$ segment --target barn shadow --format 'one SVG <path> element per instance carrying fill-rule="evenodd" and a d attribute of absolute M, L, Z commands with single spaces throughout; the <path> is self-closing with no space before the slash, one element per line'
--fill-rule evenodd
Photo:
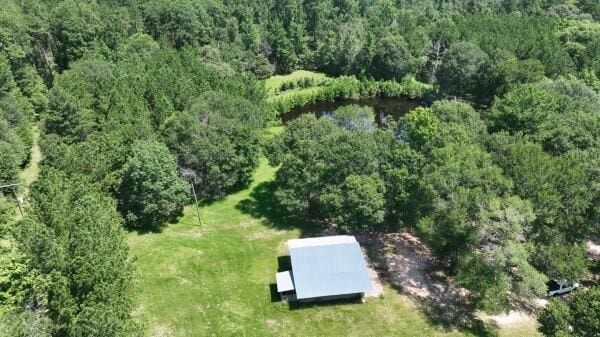
<path fill-rule="evenodd" d="M 281 302 L 282 300 L 277 290 L 277 284 L 275 283 L 271 283 L 270 285 L 269 283 L 270 301 L 272 303 Z"/>
<path fill-rule="evenodd" d="M 289 255 L 282 256 L 277 256 L 277 272 L 281 272 L 293 270 L 291 268 L 291 259 Z M 281 296 L 277 290 L 277 285 L 278 284 L 274 283 L 269 284 L 270 296 L 271 303 L 282 302 Z"/>
<path fill-rule="evenodd" d="M 342 306 L 359 305 L 363 304 L 361 297 L 352 298 L 331 300 L 314 302 L 306 302 L 292 301 L 288 301 L 288 306 L 291 311 L 307 309 L 312 308 L 326 307 L 337 306 Z"/>
<path fill-rule="evenodd" d="M 273 181 L 269 181 L 258 184 L 252 191 L 249 198 L 241 200 L 236 206 L 241 212 L 249 215 L 257 219 L 262 219 L 262 224 L 268 227 L 283 230 L 299 229 L 302 237 L 319 231 L 317 226 L 311 226 L 308 220 L 293 216 L 287 212 L 284 207 L 280 205 L 274 194 L 277 188 L 277 183 Z"/>

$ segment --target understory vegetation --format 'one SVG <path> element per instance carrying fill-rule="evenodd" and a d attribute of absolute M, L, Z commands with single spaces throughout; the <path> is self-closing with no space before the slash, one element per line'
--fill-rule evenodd
<path fill-rule="evenodd" d="M 268 302 L 262 289 L 272 280 L 279 245 L 289 238 L 330 230 L 351 234 L 411 231 L 427 244 L 446 273 L 472 293 L 475 307 L 494 313 L 511 308 L 511 304 L 544 296 L 548 279 L 583 280 L 585 285 L 569 304 L 554 300 L 540 316 L 541 332 L 549 336 L 590 336 L 598 331 L 598 310 L 584 309 L 597 303 L 597 260 L 587 259 L 586 242 L 600 235 L 600 10 L 597 0 L 485 0 L 481 1 L 405 0 L 273 0 L 258 2 L 231 0 L 2 0 L 0 8 L 0 186 L 18 184 L 15 196 L 11 187 L 0 190 L 0 336 L 112 336 L 233 334 L 262 336 L 272 328 L 282 333 L 295 322 L 314 322 L 315 328 L 299 332 L 308 335 L 360 334 L 357 321 L 372 335 L 482 335 L 483 330 L 442 331 L 390 288 L 380 302 L 364 306 L 314 307 L 304 312 Z M 376 125 L 371 107 L 347 105 L 319 119 L 307 113 L 274 132 L 268 127 L 281 124 L 279 114 L 313 102 L 366 98 L 410 97 L 422 99 L 423 104 L 398 120 L 390 117 Z M 202 325 L 159 322 L 180 311 L 160 301 L 186 302 L 180 319 L 191 320 L 203 314 Z M 206 214 L 201 232 L 192 231 L 192 190 Z M 268 204 L 250 206 L 240 202 L 251 192 L 268 194 Z M 180 278 L 170 268 L 183 258 L 192 273 Z M 193 280 L 194 298 L 173 290 Z M 230 302 L 226 292 L 235 292 L 244 303 Z M 23 180 L 25 168 L 37 173 Z M 375 327 L 382 314 L 388 324 Z M 14 196 L 25 213 L 19 215 Z M 280 233 L 267 227 L 284 227 Z"/>

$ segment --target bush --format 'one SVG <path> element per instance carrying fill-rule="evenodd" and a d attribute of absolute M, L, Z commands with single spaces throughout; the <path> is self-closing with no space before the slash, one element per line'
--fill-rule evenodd
<path fill-rule="evenodd" d="M 374 97 L 392 98 L 401 97 L 409 97 L 411 98 L 422 97 L 432 92 L 432 85 L 422 83 L 411 77 L 407 77 L 400 82 L 390 81 L 376 81 L 364 79 L 358 79 L 353 76 L 342 76 L 334 79 L 321 81 L 318 85 L 322 87 L 308 93 L 298 93 L 282 98 L 276 98 L 272 101 L 272 105 L 276 112 L 282 114 L 291 110 L 296 107 L 314 103 L 346 99 L 358 99 Z M 286 90 L 283 85 L 289 86 L 286 83 L 282 84 L 281 91 Z"/>

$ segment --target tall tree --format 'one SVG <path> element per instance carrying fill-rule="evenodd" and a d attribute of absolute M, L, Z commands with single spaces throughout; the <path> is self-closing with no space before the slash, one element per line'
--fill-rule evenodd
<path fill-rule="evenodd" d="M 480 49 L 476 44 L 469 42 L 460 42 L 451 46 L 444 54 L 438 74 L 438 79 L 441 89 L 446 93 L 451 95 L 467 97 L 478 99 L 485 97 L 487 93 L 487 77 L 490 60 L 486 52 Z"/>
<path fill-rule="evenodd" d="M 131 150 L 133 154 L 124 166 L 121 180 L 118 190 L 118 209 L 123 214 L 126 225 L 133 228 L 157 230 L 163 227 L 166 221 L 171 220 L 182 213 L 184 204 L 187 199 L 188 185 L 178 176 L 175 157 L 171 155 L 164 144 L 154 141 L 136 141 L 133 145 Z"/>

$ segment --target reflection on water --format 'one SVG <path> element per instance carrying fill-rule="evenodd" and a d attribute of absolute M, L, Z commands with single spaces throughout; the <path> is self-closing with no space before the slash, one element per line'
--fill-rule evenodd
<path fill-rule="evenodd" d="M 329 114 L 338 108 L 346 105 L 355 104 L 362 106 L 368 106 L 372 107 L 375 113 L 375 122 L 381 127 L 384 116 L 390 116 L 396 120 L 413 109 L 419 106 L 419 101 L 405 98 L 368 98 L 370 99 L 352 100 L 341 100 L 330 102 L 325 102 L 310 104 L 295 108 L 280 116 L 284 124 L 299 117 L 301 115 L 307 113 L 313 113 L 318 117 Z"/>

